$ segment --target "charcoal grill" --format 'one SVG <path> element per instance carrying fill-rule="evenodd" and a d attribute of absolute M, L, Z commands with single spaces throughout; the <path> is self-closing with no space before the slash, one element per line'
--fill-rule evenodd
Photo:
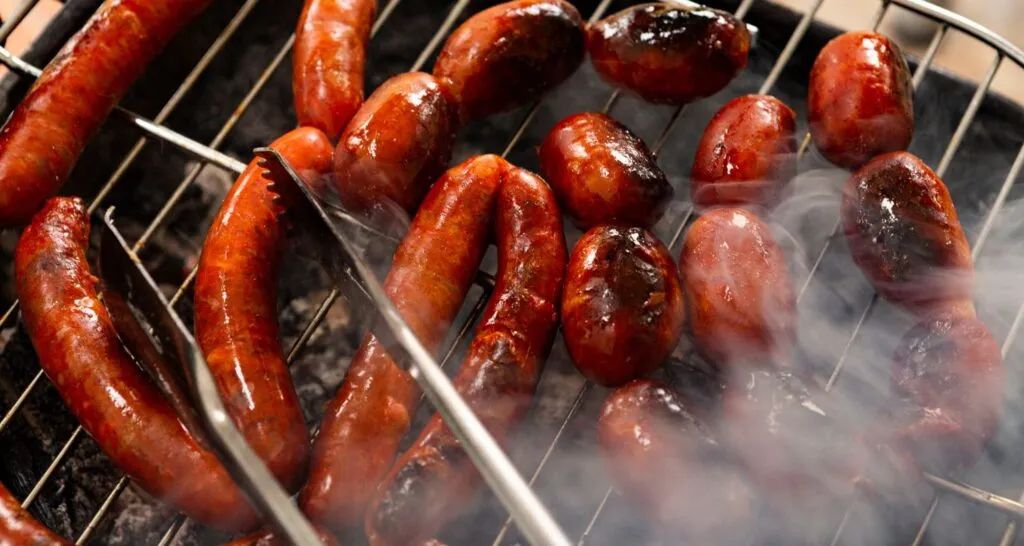
<path fill-rule="evenodd" d="M 256 148 L 293 126 L 288 66 L 298 8 L 253 0 L 223 0 L 179 38 L 138 83 L 83 156 L 66 191 L 91 197 L 90 212 L 117 204 L 118 223 L 183 318 L 191 317 L 189 292 L 202 235 L 228 185 Z M 1014 289 L 1024 264 L 1013 259 L 1021 233 L 1016 182 L 1024 162 L 1024 110 L 988 90 L 999 70 L 1024 68 L 1024 52 L 973 22 L 921 0 L 882 0 L 873 22 L 876 28 L 892 10 L 913 10 L 940 23 L 924 55 L 913 64 L 919 129 L 911 149 L 943 175 L 954 197 L 978 264 L 980 313 L 1003 344 L 1009 394 L 1024 381 L 1015 342 L 1024 314 L 1024 293 Z M 42 521 L 79 544 L 214 544 L 223 539 L 146 499 L 103 456 L 62 405 L 37 364 L 25 334 L 19 329 L 10 272 L 3 272 L 0 369 L 0 479 Z M 709 117 L 727 100 L 744 92 L 770 92 L 788 102 L 804 118 L 807 73 L 819 48 L 838 31 L 814 20 L 824 0 L 816 0 L 807 12 L 797 15 L 767 0 L 720 0 L 709 4 L 735 12 L 762 31 L 746 72 L 721 94 L 683 109 L 650 106 L 606 88 L 587 65 L 561 88 L 530 108 L 469 126 L 460 135 L 455 161 L 481 152 L 501 152 L 518 165 L 536 169 L 534 147 L 557 120 L 578 110 L 607 110 L 651 143 L 679 196 L 655 230 L 675 253 L 693 210 L 686 199 L 686 177 L 696 142 Z M 774 216 L 794 263 L 801 308 L 801 352 L 832 392 L 874 403 L 891 349 L 894 332 L 908 328 L 907 319 L 877 298 L 850 262 L 836 226 L 837 183 L 844 175 L 827 167 L 805 138 L 800 148 L 802 175 L 794 181 L 795 193 Z M 530 416 L 507 447 L 510 457 L 571 538 L 585 544 L 671 544 L 615 494 L 595 453 L 593 425 L 606 391 L 581 379 L 557 340 Z M 1014 544 L 1024 511 L 1023 408 L 1011 395 L 1003 424 L 983 461 L 962 476 L 928 476 L 936 494 L 928 509 L 882 530 L 852 505 L 819 539 L 836 544 Z M 323 402 L 332 395 L 360 338 L 362 322 L 339 303 L 339 293 L 295 256 L 284 272 L 281 319 L 298 388 L 310 423 L 316 423 Z M 382 0 L 369 52 L 369 89 L 395 73 L 427 67 L 453 26 L 494 1 Z M 0 83 L 9 111 L 42 65 L 97 4 L 94 0 L 72 0 L 22 59 L 0 51 L 0 60 L 20 75 Z M 450 545 L 515 544 L 524 541 L 500 504 L 487 493 L 440 537 Z M 992 60 L 979 85 L 958 80 L 931 66 L 940 45 L 949 32 L 962 32 L 992 47 Z M 491 288 L 481 281 L 468 297 L 440 362 L 452 373 Z M 663 373 L 676 384 L 702 381 L 693 356 L 681 346 Z M 578 0 L 579 9 L 592 20 L 635 2 Z M 35 0 L 27 0 L 0 29 L 1 42 L 20 22 Z M 6 233 L 0 240 L 8 264 L 14 236 Z M 774 543 L 770 533 L 751 536 L 751 544 Z M 421 425 L 432 410 L 424 404 L 417 420 Z M 567 235 L 571 245 L 580 234 L 570 226 Z"/>

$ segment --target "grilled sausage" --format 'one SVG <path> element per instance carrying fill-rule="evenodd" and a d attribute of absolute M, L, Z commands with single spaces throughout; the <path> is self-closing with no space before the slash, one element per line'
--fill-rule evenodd
<path fill-rule="evenodd" d="M 223 545 L 224 546 L 289 546 L 290 543 L 286 540 L 278 537 L 272 531 L 262 531 L 241 537 Z M 330 534 L 322 529 L 317 529 L 320 541 L 325 546 L 340 546 L 339 541 Z"/>
<path fill-rule="evenodd" d="M 694 204 L 700 207 L 739 205 L 753 205 L 770 206 L 775 203 L 782 188 L 796 172 L 796 116 L 792 109 L 776 98 L 768 95 L 746 95 L 732 100 L 719 110 L 707 126 L 698 145 L 691 174 L 691 197 Z"/>
<path fill-rule="evenodd" d="M 846 239 L 854 260 L 881 296 L 922 316 L 950 312 L 973 317 L 973 267 L 970 249 L 947 188 L 934 172 L 918 158 L 907 152 L 895 152 L 874 158 L 854 174 L 846 184 L 842 199 L 841 213 Z"/>
<path fill-rule="evenodd" d="M 614 222 L 643 227 L 650 227 L 660 218 L 674 191 L 646 145 L 623 125 L 608 116 L 598 113 L 580 113 L 561 120 L 548 134 L 538 151 L 541 171 L 554 189 L 564 210 L 572 216 L 579 227 L 586 229 L 599 224 Z"/>
<path fill-rule="evenodd" d="M 121 97 L 171 38 L 209 4 L 211 0 L 107 0 L 86 25 L 61 50 L 18 105 L 0 133 L 0 227 L 20 226 L 30 221 L 47 199 L 56 193 L 67 178 L 83 149 Z"/>
<path fill-rule="evenodd" d="M 682 7 L 659 3 L 633 6 L 590 25 L 587 31 L 587 48 L 597 73 L 610 84 L 653 103 L 682 105 L 716 93 L 728 85 L 746 64 L 750 45 L 749 32 L 743 23 L 729 13 L 705 7 Z"/>
<path fill-rule="evenodd" d="M 374 336 L 368 333 L 350 366 L 341 389 L 328 405 L 314 448 L 309 480 L 300 497 L 300 506 L 315 520 L 335 530 L 360 521 L 377 485 L 393 463 L 400 439 L 407 432 L 419 391 L 412 377 L 397 364 Z M 488 225 L 506 163 L 495 155 L 474 157 L 447 171 L 431 189 L 395 254 L 384 288 L 409 326 L 428 350 L 438 349 L 476 273 L 488 240 Z"/>
<path fill-rule="evenodd" d="M 277 291 L 278 273 L 286 239 L 282 216 L 287 206 L 273 189 L 271 181 L 263 176 L 263 169 L 254 160 L 238 179 L 226 197 L 205 239 L 196 277 L 194 311 L 196 338 L 205 355 L 219 392 L 234 423 L 256 453 L 287 490 L 297 490 L 305 471 L 308 454 L 309 434 L 280 343 L 277 320 Z M 304 177 L 322 175 L 330 171 L 332 148 L 326 136 L 317 128 L 298 128 L 271 143 Z"/>
<path fill-rule="evenodd" d="M 454 381 L 455 388 L 498 441 L 503 441 L 511 428 L 527 411 L 557 329 L 559 300 L 566 263 L 566 250 L 560 215 L 553 192 L 542 179 L 520 168 L 509 169 L 498 195 L 495 226 L 499 260 L 497 284 L 478 327 L 464 363 Z M 414 444 L 392 468 L 366 517 L 366 530 L 372 546 L 403 546 L 422 542 L 435 534 L 472 495 L 481 480 L 472 462 L 440 415 L 436 413 Z"/>
<path fill-rule="evenodd" d="M 795 337 L 796 305 L 783 252 L 773 238 L 768 226 L 753 213 L 740 208 L 720 208 L 708 211 L 689 228 L 680 258 L 681 275 L 686 296 L 690 329 L 695 347 L 703 356 L 719 367 L 754 364 L 785 365 L 788 351 Z"/>
<path fill-rule="evenodd" d="M 257 521 L 244 496 L 218 461 L 215 454 L 200 447 L 188 433 L 160 392 L 133 362 L 120 343 L 107 310 L 99 300 L 95 286 L 97 279 L 90 273 L 85 255 L 89 239 L 89 216 L 81 199 L 60 197 L 49 200 L 22 234 L 15 251 L 16 285 L 25 326 L 39 357 L 41 366 L 80 423 L 112 461 L 149 494 L 168 503 L 203 524 L 231 532 L 248 528 Z"/>
<path fill-rule="evenodd" d="M 0 546 L 69 546 L 71 543 L 50 530 L 32 517 L 10 493 L 4 486 L 0 483 Z"/>
<path fill-rule="evenodd" d="M 433 76 L 423 73 L 406 73 L 391 78 L 382 84 L 359 110 L 345 130 L 335 152 L 335 174 L 342 202 L 352 210 L 367 211 L 377 208 L 400 208 L 404 213 L 413 214 L 430 187 L 443 172 L 450 158 L 456 130 L 457 116 L 455 101 Z"/>
<path fill-rule="evenodd" d="M 664 362 L 676 347 L 684 326 L 685 309 L 676 266 L 664 245 L 652 234 L 640 228 L 624 228 L 616 226 L 598 226 L 585 233 L 573 249 L 569 261 L 562 305 L 563 337 L 574 364 L 588 379 L 606 386 L 618 386 L 654 370 Z"/>
<path fill-rule="evenodd" d="M 376 9 L 377 0 L 306 0 L 298 24 L 295 36 L 292 83 L 297 117 L 300 125 L 320 129 L 334 142 L 342 132 L 363 101 L 364 91 L 364 68 L 367 46 Z"/>
<path fill-rule="evenodd" d="M 709 428 L 707 419 L 697 404 L 657 381 L 640 378 L 615 390 L 604 403 L 597 427 L 600 451 L 617 490 L 655 522 L 671 529 L 694 544 L 732 544 L 745 537 L 754 518 L 756 495 L 738 467 L 730 459 Z"/>
<path fill-rule="evenodd" d="M 443 46 L 432 73 L 449 88 L 460 105 L 460 117 L 463 122 L 482 118 L 528 104 L 555 87 L 570 76 L 582 62 L 585 50 L 581 17 L 575 7 L 563 0 L 515 0 L 491 7 L 473 16 L 454 31 Z"/>
<path fill-rule="evenodd" d="M 885 36 L 873 32 L 856 31 L 843 34 L 830 41 L 820 52 L 812 68 L 809 85 L 808 114 L 811 134 L 816 147 L 829 161 L 843 168 L 855 170 L 877 155 L 907 149 L 913 136 L 914 124 L 912 78 L 905 58 L 898 45 Z"/>

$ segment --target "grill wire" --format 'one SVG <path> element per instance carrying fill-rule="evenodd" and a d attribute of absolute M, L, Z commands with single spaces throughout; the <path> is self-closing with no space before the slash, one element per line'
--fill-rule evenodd
<path fill-rule="evenodd" d="M 261 91 L 290 54 L 295 35 L 287 39 L 216 134 L 204 147 L 163 126 L 239 29 L 260 0 L 246 0 L 153 119 L 154 131 L 137 122 L 144 132 L 89 204 L 90 212 L 97 211 L 147 147 L 155 142 L 179 148 L 198 159 L 138 238 L 132 248 L 140 250 L 163 228 L 169 215 L 208 164 L 239 172 L 241 164 L 222 161 L 217 152 Z M 993 46 L 995 52 L 990 67 L 971 98 L 935 170 L 944 177 L 1005 58 L 1023 67 L 1021 55 L 989 35 L 980 35 L 962 19 L 946 16 L 919 0 L 884 0 L 873 21 L 876 29 L 894 4 L 929 17 L 940 23 L 926 51 L 917 64 L 913 80 L 916 88 L 928 73 L 937 50 L 951 28 L 969 33 Z M 943 496 L 953 495 L 1015 517 L 1024 517 L 1024 496 L 1016 500 L 972 486 L 952 478 L 928 476 L 937 493 L 915 532 L 913 544 L 921 543 Z M 973 243 L 972 256 L 977 260 L 1024 164 L 1024 145 L 1018 151 Z M 814 21 L 824 0 L 817 0 L 803 15 L 758 92 L 770 94 Z M 574 393 L 566 415 L 529 477 L 533 487 L 584 405 L 593 385 L 584 382 Z M 451 5 L 447 15 L 409 69 L 415 71 L 423 68 L 457 22 L 465 18 L 471 0 L 458 0 Z M 56 471 L 62 466 L 84 435 L 80 425 L 74 429 L 21 503 L 26 509 L 33 504 Z M 339 297 L 338 291 L 332 288 L 316 308 L 288 352 L 287 361 L 293 364 Z M 454 358 L 489 297 L 493 283 L 483 274 L 479 292 L 442 361 L 442 367 Z M 130 482 L 122 474 L 74 541 L 81 545 L 93 539 L 94 535 Z M 834 388 L 864 323 L 871 316 L 878 299 L 875 295 L 861 312 L 828 380 L 826 390 Z M 7 428 L 32 394 L 44 384 L 45 375 L 39 370 L 0 419 L 0 434 Z M 797 294 L 802 299 L 838 234 L 838 222 L 813 260 Z M 505 145 L 502 156 L 511 154 L 537 116 L 541 103 L 531 105 Z M 606 513 L 615 494 L 609 487 L 578 538 L 583 545 Z M 686 114 L 686 107 L 673 110 L 651 147 L 658 154 Z M 25 0 L 0 29 L 0 41 L 14 30 L 38 0 Z M 371 34 L 375 37 L 387 23 L 402 0 L 388 0 L 381 8 Z M 1002 345 L 1004 359 L 1014 342 L 1024 316 L 1024 304 L 1015 315 Z M 674 252 L 694 211 L 690 206 L 679 218 L 668 242 Z M 173 542 L 187 521 L 176 515 L 157 542 L 162 546 Z M 172 297 L 172 305 L 180 302 L 196 276 L 194 266 Z M 0 60 L 16 71 L 32 75 L 31 67 L 16 57 L 6 55 Z M 1017 536 L 1017 521 L 1011 518 L 1003 533 L 1000 546 L 1012 544 Z M 504 544 L 512 526 L 508 518 L 496 531 L 493 545 Z M 601 0 L 589 17 L 594 21 L 608 12 L 613 0 Z M 9 326 L 18 309 L 15 301 L 0 318 L 0 329 Z M 756 3 L 771 0 L 743 0 L 735 12 L 742 19 Z M 619 101 L 619 92 L 611 92 L 602 110 L 610 113 Z M 845 516 L 835 531 L 832 543 L 838 543 L 849 519 Z M 809 135 L 801 142 L 800 157 L 808 150 Z M 141 116 L 128 113 L 129 118 L 146 120 Z"/>

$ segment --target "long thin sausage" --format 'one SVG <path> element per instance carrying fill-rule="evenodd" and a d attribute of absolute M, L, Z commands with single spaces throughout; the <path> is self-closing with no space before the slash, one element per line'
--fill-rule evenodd
<path fill-rule="evenodd" d="M 0 132 L 0 228 L 27 224 L 48 198 L 56 194 L 69 175 L 84 147 L 126 91 L 173 36 L 205 8 L 211 0 L 107 0 L 81 31 L 75 35 L 46 68 Z"/>
<path fill-rule="evenodd" d="M 393 463 L 400 439 L 407 432 L 419 391 L 409 373 L 399 367 L 376 338 L 368 333 L 352 362 L 340 391 L 328 405 L 314 448 L 309 480 L 300 497 L 300 505 L 313 520 L 335 529 L 361 521 L 365 509 L 378 483 Z M 438 349 L 468 290 L 488 242 L 488 220 L 491 216 L 506 163 L 496 156 L 486 155 L 471 159 L 447 171 L 432 188 L 396 252 L 385 286 L 386 293 L 422 343 L 430 350 Z"/>
<path fill-rule="evenodd" d="M 24 324 L 39 357 L 40 364 L 80 423 L 115 464 L 152 496 L 165 501 L 203 524 L 230 532 L 248 528 L 257 521 L 245 498 L 212 452 L 202 449 L 186 430 L 166 400 L 133 361 L 121 345 L 106 308 L 99 300 L 95 286 L 98 281 L 89 270 L 86 257 L 90 220 L 82 199 L 61 197 L 50 199 L 23 233 L 15 251 L 16 288 L 21 304 Z"/>
<path fill-rule="evenodd" d="M 70 546 L 69 542 L 51 531 L 31 516 L 1 483 L 0 486 L 0 546 Z"/>
<path fill-rule="evenodd" d="M 206 357 L 222 398 L 236 426 L 284 487 L 294 491 L 300 486 L 307 462 L 309 435 L 278 336 L 277 309 L 278 272 L 286 238 L 282 217 L 286 207 L 254 161 L 238 179 L 225 199 L 206 237 L 198 267 L 195 288 L 195 328 L 197 340 Z M 300 127 L 271 143 L 301 173 L 317 176 L 329 172 L 332 159 L 332 145 L 320 130 Z"/>
<path fill-rule="evenodd" d="M 453 384 L 495 438 L 502 441 L 527 410 L 557 330 L 559 299 L 566 266 L 567 254 L 560 215 L 553 192 L 542 179 L 522 169 L 510 169 L 499 193 L 495 227 L 499 261 L 497 283 L 468 352 L 467 357 Z M 452 517 L 472 495 L 481 480 L 475 467 L 439 414 L 435 414 L 416 442 L 392 468 L 366 518 L 367 535 L 374 546 L 415 544 L 431 537 Z"/>

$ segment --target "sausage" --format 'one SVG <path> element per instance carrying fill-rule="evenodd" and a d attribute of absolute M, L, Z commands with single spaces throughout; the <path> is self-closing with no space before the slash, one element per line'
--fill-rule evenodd
<path fill-rule="evenodd" d="M 231 188 L 207 234 L 199 261 L 195 285 L 194 312 L 196 338 L 216 381 L 217 388 L 234 423 L 256 453 L 286 489 L 296 491 L 304 475 L 308 456 L 309 432 L 286 364 L 279 337 L 277 319 L 277 290 L 279 268 L 286 240 L 283 218 L 287 205 L 277 194 L 257 163 L 253 160 Z M 298 172 L 308 177 L 329 173 L 333 146 L 319 129 L 299 127 L 271 143 Z"/>
<path fill-rule="evenodd" d="M 336 530 L 360 521 L 377 485 L 393 463 L 400 439 L 409 429 L 411 416 L 419 395 L 414 379 L 396 363 L 373 335 L 368 333 L 352 361 L 340 390 L 327 406 L 319 434 L 315 440 L 309 479 L 300 496 L 300 507 L 315 521 Z M 384 285 L 385 291 L 412 330 L 428 350 L 437 351 L 474 278 L 488 241 L 488 226 L 506 164 L 504 160 L 492 154 L 473 158 L 448 170 L 431 189 L 397 250 Z"/>
<path fill-rule="evenodd" d="M 704 7 L 684 7 L 658 3 L 633 6 L 590 25 L 587 31 L 587 46 L 593 65 L 600 77 L 610 84 L 652 103 L 682 105 L 716 93 L 728 85 L 745 66 L 750 46 L 749 32 L 743 23 L 727 12 Z"/>
<path fill-rule="evenodd" d="M 368 211 L 377 208 L 400 208 L 404 213 L 413 214 L 431 186 L 443 172 L 450 158 L 457 127 L 457 108 L 453 98 L 433 76 L 423 73 L 407 73 L 395 76 L 384 82 L 358 111 L 345 130 L 335 151 L 335 177 L 342 202 L 351 210 Z"/>
<path fill-rule="evenodd" d="M 525 416 L 558 327 L 558 307 L 567 254 L 559 210 L 553 192 L 542 179 L 520 168 L 510 168 L 498 195 L 495 228 L 499 262 L 496 285 L 464 362 L 454 381 L 455 388 L 498 442 L 504 441 L 511 427 Z M 392 467 L 366 516 L 366 532 L 373 546 L 417 544 L 431 537 L 469 501 L 481 481 L 476 468 L 440 415 L 436 413 L 416 441 Z"/>
<path fill-rule="evenodd" d="M 0 486 L 0 546 L 70 546 L 71 543 L 50 530 L 32 517 L 1 483 Z"/>
<path fill-rule="evenodd" d="M 43 369 L 77 419 L 114 463 L 150 495 L 167 503 L 201 523 L 227 532 L 248 529 L 257 521 L 246 500 L 213 453 L 200 447 L 194 438 L 190 436 L 165 399 L 132 360 L 121 345 L 108 312 L 97 296 L 96 279 L 89 270 L 86 255 L 89 238 L 89 217 L 82 199 L 61 197 L 50 199 L 22 234 L 15 251 L 15 279 L 24 325 L 39 357 Z"/>
<path fill-rule="evenodd" d="M 270 531 L 261 531 L 238 538 L 222 546 L 289 546 L 290 543 L 286 540 L 277 537 L 276 534 Z M 317 531 L 320 541 L 325 546 L 340 546 L 340 542 L 329 533 L 322 529 L 317 528 Z"/>
<path fill-rule="evenodd" d="M 710 429 L 708 417 L 699 405 L 662 383 L 640 378 L 617 389 L 605 400 L 597 425 L 598 446 L 616 489 L 653 521 L 679 534 L 674 537 L 692 544 L 737 544 L 746 537 L 755 517 L 756 493 Z"/>
<path fill-rule="evenodd" d="M 366 50 L 377 5 L 377 0 L 305 0 L 295 34 L 292 82 L 298 125 L 320 129 L 334 142 L 342 132 L 363 101 L 364 91 L 364 70 Z"/>
<path fill-rule="evenodd" d="M 709 211 L 694 222 L 686 234 L 680 258 L 681 275 L 686 296 L 691 336 L 695 347 L 703 356 L 720 368 L 758 364 L 773 367 L 786 367 L 789 349 L 795 339 L 796 304 L 784 254 L 772 236 L 769 227 L 752 212 L 737 208 L 718 208 Z"/>
<path fill-rule="evenodd" d="M 585 377 L 604 386 L 618 386 L 654 370 L 664 362 L 676 347 L 684 327 L 685 309 L 677 268 L 665 246 L 651 233 L 637 227 L 598 226 L 585 233 L 573 249 L 569 261 L 562 303 L 562 319 L 563 337 L 573 362 Z"/>
<path fill-rule="evenodd" d="M 914 122 L 912 77 L 904 55 L 897 44 L 885 36 L 874 32 L 852 31 L 834 38 L 821 50 L 811 70 L 808 97 L 808 115 L 810 130 L 815 146 L 831 162 L 846 169 L 855 170 L 877 155 L 907 149 L 913 136 Z"/>
<path fill-rule="evenodd" d="M 25 225 L 50 197 L 55 195 L 67 178 L 85 146 L 126 91 L 175 34 L 192 20 L 209 4 L 211 0 L 107 0 L 85 26 L 61 49 L 16 108 L 0 133 L 0 228 Z"/>
<path fill-rule="evenodd" d="M 894 354 L 891 377 L 894 388 L 902 403 L 902 408 L 895 419 L 898 424 L 894 437 L 895 444 L 906 448 L 923 467 L 943 475 L 972 466 L 980 457 L 988 440 L 995 432 L 1002 412 L 1004 371 L 1000 347 L 985 324 L 975 318 L 944 316 L 923 321 L 907 332 Z"/>
<path fill-rule="evenodd" d="M 755 205 L 769 207 L 775 204 L 783 187 L 796 172 L 796 116 L 793 110 L 780 100 L 768 95 L 746 95 L 730 101 L 717 112 L 705 129 L 697 148 L 691 174 L 691 199 L 697 207 Z"/>
<path fill-rule="evenodd" d="M 653 155 L 642 141 L 623 125 L 608 116 L 598 113 L 580 113 L 565 118 L 550 131 L 538 151 L 541 171 L 554 189 L 564 210 L 571 215 L 581 229 L 612 222 L 649 228 L 660 218 L 674 191 Z"/>
<path fill-rule="evenodd" d="M 974 278 L 971 252 L 948 190 L 942 180 L 918 158 L 908 152 L 893 152 L 873 159 L 854 174 L 847 182 L 842 196 L 841 213 L 845 236 L 854 261 L 881 296 L 921 316 L 951 312 L 972 317 L 975 313 L 972 297 Z"/>
<path fill-rule="evenodd" d="M 464 123 L 529 104 L 568 78 L 582 62 L 585 52 L 583 22 L 576 8 L 564 0 L 515 0 L 491 7 L 471 17 L 451 34 L 444 45 L 434 66 L 433 74 L 449 88 L 460 105 L 460 118 Z"/>

